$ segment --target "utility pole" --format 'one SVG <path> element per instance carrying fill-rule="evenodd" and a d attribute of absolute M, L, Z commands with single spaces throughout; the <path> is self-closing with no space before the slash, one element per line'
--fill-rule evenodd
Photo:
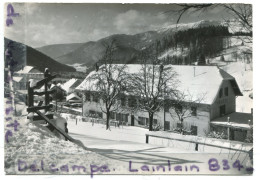
<path fill-rule="evenodd" d="M 164 111 L 164 132 L 166 129 L 165 128 L 166 116 L 165 107 L 166 109 L 165 96 L 165 92 L 166 84 L 164 87 L 164 103 L 163 101 L 164 105 L 164 109 L 163 107 Z"/>

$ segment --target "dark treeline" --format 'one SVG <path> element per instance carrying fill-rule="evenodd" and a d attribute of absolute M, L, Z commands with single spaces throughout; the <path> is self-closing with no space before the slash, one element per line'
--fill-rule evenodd
<path fill-rule="evenodd" d="M 179 52 L 180 56 L 170 56 L 172 57 L 166 56 L 165 60 L 167 64 L 189 64 L 193 63 L 197 61 L 201 62 L 203 65 L 205 58 L 217 56 L 220 52 L 228 46 L 227 44 L 226 37 L 233 35 L 228 32 L 228 27 L 222 26 L 209 26 L 207 27 L 202 27 L 194 29 L 190 29 L 178 32 L 172 35 L 164 37 L 160 42 L 160 49 L 162 53 L 170 48 Z"/>
<path fill-rule="evenodd" d="M 163 58 L 163 62 L 166 64 L 171 64 L 178 65 L 183 64 L 187 65 L 192 64 L 197 61 L 199 65 L 205 64 L 207 59 L 213 57 L 220 56 L 222 51 L 227 48 L 231 47 L 231 36 L 246 35 L 241 32 L 234 34 L 230 33 L 227 26 L 209 26 L 205 27 L 193 28 L 181 31 L 176 32 L 157 39 L 152 40 L 150 44 L 147 44 L 143 50 L 135 49 L 135 52 L 131 54 L 133 56 L 131 61 L 126 62 L 120 58 L 114 59 L 113 63 L 118 64 L 141 64 L 140 60 L 144 54 L 147 56 L 147 63 L 149 63 L 151 58 L 154 57 L 153 55 L 157 54 L 157 58 L 158 57 L 171 49 L 175 51 L 173 55 L 169 55 Z M 86 73 L 87 74 L 103 64 L 101 60 L 94 65 L 89 68 Z M 161 64 L 160 60 L 157 62 Z"/>

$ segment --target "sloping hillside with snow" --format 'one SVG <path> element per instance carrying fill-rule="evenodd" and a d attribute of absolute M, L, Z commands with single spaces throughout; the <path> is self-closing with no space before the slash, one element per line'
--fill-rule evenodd
<path fill-rule="evenodd" d="M 37 174 L 90 174 L 90 165 L 94 165 L 99 166 L 106 165 L 109 167 L 113 167 L 113 165 L 118 164 L 118 161 L 109 159 L 103 156 L 92 151 L 87 150 L 78 145 L 68 141 L 62 139 L 57 137 L 46 128 L 40 125 L 33 123 L 26 119 L 26 115 L 25 106 L 17 106 L 17 111 L 23 112 L 24 116 L 14 118 L 19 122 L 18 131 L 13 131 L 13 135 L 9 137 L 9 143 L 5 143 L 5 170 L 6 174 L 35 174 L 34 170 L 37 171 Z M 78 170 L 77 168 L 73 170 L 73 165 L 82 166 L 86 167 L 86 173 L 82 169 Z M 69 166 L 68 167 L 68 172 L 67 170 L 65 165 Z M 52 170 L 58 168 L 58 171 Z M 5 125 L 9 124 L 7 121 Z M 101 173 L 104 174 L 105 172 Z"/>

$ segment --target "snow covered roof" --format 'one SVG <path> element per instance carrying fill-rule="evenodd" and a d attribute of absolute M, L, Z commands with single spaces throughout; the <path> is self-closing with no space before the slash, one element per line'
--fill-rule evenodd
<path fill-rule="evenodd" d="M 30 73 L 33 69 L 37 69 L 35 67 L 31 66 L 26 66 L 21 69 L 22 70 L 17 71 L 17 73 L 24 74 Z M 40 74 L 40 71 L 39 72 Z"/>
<path fill-rule="evenodd" d="M 20 82 L 23 78 L 24 77 L 20 77 L 14 76 L 13 79 L 13 81 L 18 82 Z"/>
<path fill-rule="evenodd" d="M 211 120 L 211 124 L 227 127 L 230 126 L 235 128 L 239 128 L 250 129 L 250 125 L 251 127 L 253 123 L 252 119 L 253 120 L 252 114 L 250 113 L 235 112 L 230 114 L 229 114 L 222 117 L 217 118 L 212 121 Z M 228 122 L 228 116 L 230 122 Z M 250 123 L 247 121 L 250 120 Z"/>
<path fill-rule="evenodd" d="M 66 101 L 73 100 L 81 100 L 81 98 L 75 93 L 71 93 L 70 95 L 66 97 Z"/>
<path fill-rule="evenodd" d="M 75 86 L 79 85 L 80 83 L 78 79 L 73 78 L 71 79 L 63 84 L 63 85 L 60 86 L 67 92 L 69 91 L 69 88 L 71 88 L 75 85 L 73 84 L 77 84 Z"/>
<path fill-rule="evenodd" d="M 178 88 L 181 92 L 185 92 L 189 93 L 192 98 L 197 99 L 202 99 L 199 103 L 208 104 L 212 104 L 217 96 L 218 92 L 223 80 L 229 80 L 235 82 L 232 86 L 235 90 L 236 95 L 242 95 L 236 83 L 235 78 L 230 75 L 222 70 L 215 66 L 198 66 L 176 65 L 167 65 L 167 67 L 171 67 L 177 74 L 177 78 L 179 81 Z M 93 90 L 93 82 L 88 82 L 87 78 L 98 72 L 94 71 L 88 75 L 85 79 L 76 89 L 80 91 L 89 91 Z M 138 64 L 127 64 L 126 67 L 126 71 L 130 73 L 137 73 L 141 71 L 142 65 Z"/>
<path fill-rule="evenodd" d="M 61 89 L 62 91 L 66 91 L 62 88 L 61 88 L 61 84 L 59 82 L 58 84 L 54 85 L 56 84 L 51 84 L 50 89 L 57 88 Z"/>

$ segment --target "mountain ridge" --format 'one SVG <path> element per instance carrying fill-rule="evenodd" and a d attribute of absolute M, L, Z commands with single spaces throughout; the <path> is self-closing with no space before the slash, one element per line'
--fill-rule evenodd
<path fill-rule="evenodd" d="M 60 63 L 56 61 L 50 57 L 42 53 L 31 47 L 19 42 L 4 37 L 4 43 L 5 49 L 7 49 L 7 45 L 11 42 L 12 42 L 12 56 L 13 58 L 17 63 L 15 70 L 17 70 L 23 66 L 30 65 L 28 66 L 33 66 L 40 70 L 40 71 L 44 72 L 45 68 L 50 68 L 48 69 L 52 72 L 64 71 L 71 72 L 76 72 L 75 68 L 67 66 L 67 65 Z"/>
<path fill-rule="evenodd" d="M 55 58 L 59 62 L 65 64 L 73 64 L 77 63 L 82 64 L 86 66 L 92 66 L 99 61 L 104 53 L 105 47 L 104 45 L 114 40 L 116 45 L 119 49 L 116 49 L 115 53 L 117 57 L 116 61 L 123 63 L 137 63 L 138 57 L 141 51 L 145 49 L 158 40 L 162 40 L 164 38 L 168 38 L 168 39 L 172 38 L 174 34 L 181 31 L 185 31 L 191 29 L 216 26 L 228 26 L 224 22 L 220 21 L 208 20 L 203 20 L 201 21 L 183 24 L 177 24 L 170 25 L 166 27 L 162 27 L 156 30 L 152 30 L 131 35 L 123 34 L 114 34 L 96 41 L 90 41 L 82 44 L 77 48 L 67 53 Z"/>

